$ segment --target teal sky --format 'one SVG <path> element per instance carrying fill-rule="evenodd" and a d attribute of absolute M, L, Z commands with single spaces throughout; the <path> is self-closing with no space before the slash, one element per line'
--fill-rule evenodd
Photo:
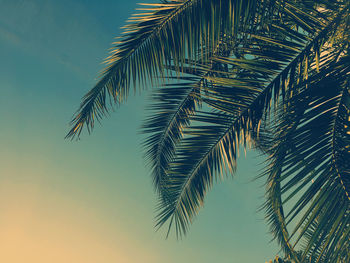
<path fill-rule="evenodd" d="M 277 245 L 270 242 L 271 238 L 264 220 L 264 214 L 256 211 L 264 200 L 263 181 L 252 181 L 262 168 L 261 161 L 254 152 L 240 158 L 238 170 L 234 178 L 217 183 L 207 196 L 205 205 L 194 222 L 187 236 L 178 242 L 173 235 L 166 241 L 164 231 L 154 232 L 154 221 L 156 200 L 149 173 L 142 158 L 140 129 L 149 92 L 129 99 L 128 103 L 105 119 L 102 126 L 98 125 L 90 136 L 85 133 L 80 141 L 63 140 L 69 128 L 68 123 L 79 104 L 82 95 L 94 85 L 96 78 L 103 67 L 101 63 L 107 55 L 113 38 L 121 34 L 120 28 L 136 7 L 136 0 L 93 1 L 83 0 L 68 1 L 40 0 L 0 0 L 0 124 L 0 262 L 17 263 L 71 262 L 77 263 L 126 262 L 159 263 L 192 262 L 196 263 L 263 262 L 273 257 L 278 251 Z"/>

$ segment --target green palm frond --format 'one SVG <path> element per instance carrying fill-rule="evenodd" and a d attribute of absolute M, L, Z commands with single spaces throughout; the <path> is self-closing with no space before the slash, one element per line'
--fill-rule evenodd
<path fill-rule="evenodd" d="M 350 64 L 349 56 L 345 56 L 338 61 L 327 62 L 319 73 L 315 74 L 302 84 L 303 90 L 289 99 L 287 103 L 288 107 L 282 115 L 281 122 L 277 124 L 280 134 L 277 140 L 272 160 L 270 164 L 269 174 L 273 175 L 276 169 L 281 170 L 279 178 L 271 178 L 269 188 L 274 184 L 281 184 L 280 194 L 275 192 L 275 196 L 268 196 L 270 202 L 281 196 L 285 196 L 283 203 L 288 203 L 294 200 L 294 204 L 286 216 L 287 223 L 294 220 L 296 226 L 291 236 L 297 235 L 296 243 L 302 242 L 301 247 L 304 252 L 301 262 L 327 262 L 345 262 L 341 256 L 345 249 L 349 249 L 349 235 L 347 234 L 350 230 L 349 220 L 350 204 L 348 175 L 350 171 L 350 135 L 348 127 L 350 90 L 349 86 Z M 291 118 L 300 120 L 296 127 L 291 130 Z M 304 112 L 301 119 L 297 116 L 297 112 Z"/>
<path fill-rule="evenodd" d="M 260 82 L 256 80 L 247 78 L 239 80 L 240 84 L 238 87 L 236 79 L 228 80 L 209 78 L 215 83 L 213 80 L 216 79 L 216 85 L 205 88 L 205 92 L 201 95 L 202 100 L 210 105 L 221 109 L 228 104 L 231 107 L 236 104 L 236 113 L 231 110 L 226 113 L 214 112 L 198 112 L 190 121 L 198 123 L 196 127 L 192 125 L 189 129 L 185 130 L 186 136 L 182 141 L 178 147 L 175 160 L 171 164 L 168 173 L 169 179 L 165 182 L 169 185 L 164 186 L 164 191 L 168 192 L 167 202 L 162 204 L 158 220 L 158 226 L 162 225 L 170 218 L 171 222 L 169 228 L 174 219 L 177 235 L 185 232 L 190 221 L 202 204 L 206 189 L 212 185 L 215 175 L 222 173 L 225 167 L 232 173 L 235 168 L 235 163 L 239 138 L 246 138 L 246 136 L 241 137 L 240 131 L 244 130 L 247 131 L 250 129 L 247 117 L 238 115 L 242 111 L 247 110 L 261 90 Z M 217 93 L 226 91 L 219 104 Z M 219 85 L 220 80 L 227 83 L 225 87 L 221 82 Z M 232 88 L 232 84 L 236 84 L 237 88 Z"/>
<path fill-rule="evenodd" d="M 131 83 L 136 88 L 137 81 L 144 82 L 148 79 L 152 80 L 155 76 L 163 75 L 166 70 L 166 66 L 175 66 L 180 72 L 186 58 L 196 61 L 199 55 L 204 56 L 203 49 L 209 50 L 215 48 L 220 38 L 221 32 L 229 32 L 235 35 L 239 26 L 250 23 L 252 16 L 251 10 L 255 10 L 256 0 L 241 1 L 237 0 L 209 1 L 201 0 L 174 0 L 156 4 L 143 4 L 142 13 L 134 15 L 129 21 L 130 22 L 125 28 L 125 36 L 118 42 L 106 61 L 108 65 L 97 84 L 84 96 L 79 109 L 71 122 L 72 128 L 65 137 L 79 136 L 85 125 L 90 133 L 96 121 L 100 119 L 108 112 L 108 98 L 119 104 L 126 100 Z"/>
<path fill-rule="evenodd" d="M 350 114 L 349 1 L 345 0 L 245 0 L 165 0 L 158 4 L 142 4 L 141 13 L 133 16 L 125 28 L 125 35 L 116 45 L 107 61 L 108 65 L 96 86 L 85 95 L 79 109 L 71 122 L 72 128 L 66 136 L 72 138 L 81 134 L 85 125 L 89 133 L 95 125 L 109 110 L 109 106 L 123 103 L 127 98 L 132 85 L 136 91 L 138 85 L 161 79 L 169 82 L 153 93 L 154 104 L 150 108 L 153 115 L 147 119 L 143 129 L 149 136 L 144 143 L 147 158 L 151 166 L 154 184 L 159 197 L 157 227 L 169 222 L 168 233 L 174 227 L 177 235 L 185 234 L 190 224 L 203 204 L 206 192 L 211 188 L 215 180 L 234 173 L 240 145 L 257 148 L 268 155 L 268 167 L 263 176 L 267 176 L 265 212 L 270 229 L 288 259 L 300 263 L 348 262 L 350 255 Z"/>
<path fill-rule="evenodd" d="M 163 181 L 170 161 L 173 157 L 176 144 L 182 137 L 183 128 L 188 125 L 190 115 L 192 115 L 200 103 L 198 95 L 198 87 L 193 87 L 193 82 L 184 82 L 179 86 L 175 84 L 173 87 L 167 87 L 159 90 L 153 94 L 153 99 L 157 101 L 157 104 L 152 106 L 152 111 L 157 110 L 157 114 L 148 118 L 143 127 L 143 132 L 148 133 L 152 133 L 144 143 L 146 149 L 146 159 L 151 165 L 152 176 L 155 189 L 160 190 Z"/>
<path fill-rule="evenodd" d="M 269 178 L 267 184 L 267 200 L 265 206 L 267 212 L 267 216 L 270 223 L 272 232 L 279 240 L 286 254 L 290 256 L 290 240 L 289 242 L 286 226 L 286 221 L 284 217 L 283 207 L 285 207 L 285 203 L 303 191 L 306 186 L 315 175 L 315 171 L 303 170 L 305 179 L 301 184 L 296 177 L 281 189 L 282 180 L 284 180 L 299 170 L 304 166 L 309 168 L 315 165 L 322 163 L 321 159 L 315 159 L 311 165 L 307 160 L 297 163 L 296 158 L 294 164 L 291 160 L 288 164 L 284 164 L 286 152 L 288 148 L 279 146 L 284 144 L 283 140 L 289 141 L 289 135 L 294 135 L 295 127 L 292 130 L 293 123 L 300 121 L 300 116 L 300 112 L 306 111 L 305 100 L 300 99 L 298 106 L 293 109 L 289 108 L 286 111 L 286 106 L 288 102 L 283 104 L 280 108 L 287 113 L 291 113 L 289 117 L 283 116 L 288 119 L 284 123 L 289 123 L 289 127 L 276 124 L 277 129 L 282 131 L 283 137 L 275 140 L 275 144 L 270 141 L 270 154 L 272 151 L 275 157 L 270 163 L 270 168 L 268 170 Z M 320 52 L 323 56 L 317 55 L 316 62 L 313 66 L 313 74 L 319 71 L 319 67 L 328 66 L 329 61 L 335 60 L 345 53 L 348 46 L 349 32 L 348 28 L 349 24 L 347 20 L 346 16 L 341 16 L 341 22 L 333 34 L 330 35 L 329 41 L 333 43 L 333 47 L 327 42 Z M 282 207 L 281 200 L 281 194 L 285 192 L 290 185 L 300 183 L 284 201 Z M 313 262 L 314 255 L 305 254 L 303 260 L 306 262 Z M 324 230 L 322 238 L 319 238 L 315 249 L 321 247 L 320 242 L 325 238 L 323 236 L 330 233 Z M 299 205 L 293 217 L 300 211 L 306 203 L 298 203 Z M 321 257 L 317 262 L 330 262 Z M 340 46 L 334 46 L 334 39 L 340 43 Z M 318 189 L 312 188 L 308 193 L 309 194 Z M 313 230 L 308 229 L 304 232 L 312 233 Z M 347 9 L 343 9 L 343 14 L 346 14 Z M 308 144 L 304 147 L 311 147 L 312 144 Z M 297 151 L 294 148 L 289 151 Z M 286 169 L 290 169 L 289 172 L 285 172 Z M 340 135 L 335 138 L 342 138 Z M 308 119 L 313 119 L 309 115 Z M 282 166 L 283 168 L 283 178 L 282 175 Z M 303 119 L 304 123 L 307 120 Z M 308 244 L 313 244 L 311 243 L 304 242 Z M 296 162 L 297 164 L 293 167 Z M 324 164 L 322 167 L 325 168 Z"/>
<path fill-rule="evenodd" d="M 190 125 L 190 117 L 195 114 L 196 110 L 200 108 L 201 102 L 201 91 L 208 83 L 207 77 L 220 74 L 219 72 L 227 73 L 224 64 L 211 60 L 208 62 L 204 61 L 193 62 L 187 61 L 188 67 L 183 67 L 183 71 L 186 75 L 178 77 L 176 83 L 166 84 L 164 88 L 155 90 L 152 97 L 154 101 L 150 107 L 151 117 L 147 118 L 143 126 L 143 133 L 147 134 L 151 134 L 143 144 L 146 151 L 146 160 L 150 163 L 155 189 L 161 193 L 162 185 L 162 181 L 166 179 L 166 173 L 169 167 L 169 164 L 174 157 L 176 146 L 183 137 L 183 130 Z M 227 57 L 232 53 L 240 42 L 237 40 L 233 41 L 231 36 L 223 36 L 213 54 L 209 54 L 209 58 L 218 55 Z M 176 68 L 170 67 L 171 70 L 176 71 Z M 196 63 L 196 66 L 190 66 Z"/>
<path fill-rule="evenodd" d="M 272 103 L 277 103 L 280 93 L 284 98 L 286 92 L 291 92 L 291 88 L 299 82 L 307 78 L 308 69 L 316 56 L 314 51 L 320 48 L 339 24 L 341 15 L 332 19 L 326 24 L 321 21 L 316 28 L 320 28 L 312 39 L 302 45 L 299 31 L 288 30 L 288 34 L 279 28 L 260 35 L 254 34 L 250 40 L 253 44 L 248 48 L 251 59 L 213 58 L 222 63 L 227 63 L 232 69 L 232 76 L 228 78 L 207 78 L 216 85 L 209 86 L 201 95 L 202 101 L 220 111 L 208 112 L 203 112 L 193 118 L 194 123 L 199 124 L 191 127 L 186 131 L 187 135 L 182 141 L 168 172 L 169 178 L 164 190 L 169 193 L 166 201 L 161 202 L 157 225 L 160 226 L 169 220 L 169 230 L 174 222 L 177 235 L 185 233 L 189 224 L 203 202 L 205 193 L 211 186 L 216 175 L 221 173 L 226 169 L 231 172 L 235 169 L 236 156 L 239 144 L 249 144 L 252 131 L 257 130 L 264 115 Z M 291 16 L 282 11 L 289 21 L 295 19 L 295 15 Z M 259 56 L 259 50 L 264 55 Z M 273 52 L 268 51 L 272 46 Z"/>
<path fill-rule="evenodd" d="M 278 134 L 274 139 L 268 138 L 270 146 L 268 149 L 268 153 L 272 153 L 277 157 L 269 159 L 269 167 L 266 172 L 263 173 L 263 177 L 267 176 L 266 201 L 263 208 L 266 212 L 267 219 L 270 226 L 270 230 L 281 246 L 282 250 L 288 258 L 296 259 L 297 257 L 296 252 L 292 246 L 287 228 L 281 194 L 281 183 L 280 181 L 282 173 L 283 162 L 287 152 L 285 148 L 277 147 L 277 142 L 279 143 L 283 140 L 289 140 L 289 135 L 293 133 L 299 124 L 304 112 L 304 107 L 299 107 L 292 116 L 284 116 L 283 118 L 290 123 L 288 129 L 280 130 Z M 282 127 L 276 125 L 276 130 Z M 270 134 L 274 129 L 270 129 Z"/>

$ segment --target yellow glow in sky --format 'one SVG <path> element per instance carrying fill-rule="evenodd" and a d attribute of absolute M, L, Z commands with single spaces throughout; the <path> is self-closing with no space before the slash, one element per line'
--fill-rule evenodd
<path fill-rule="evenodd" d="M 13 263 L 67 263 L 126 262 L 156 262 L 155 256 L 135 240 L 128 238 L 127 230 L 119 230 L 112 226 L 106 225 L 106 222 L 98 218 L 85 208 L 81 208 L 77 202 L 69 202 L 58 196 L 50 196 L 44 199 L 39 187 L 27 184 L 20 184 L 5 183 L 1 186 L 0 196 L 1 200 L 0 207 L 0 262 Z"/>

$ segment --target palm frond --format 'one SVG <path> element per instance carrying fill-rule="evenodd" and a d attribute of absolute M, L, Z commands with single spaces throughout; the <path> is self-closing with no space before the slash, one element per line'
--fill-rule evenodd
<path fill-rule="evenodd" d="M 277 104 L 280 93 L 284 97 L 286 92 L 291 92 L 293 86 L 302 80 L 308 78 L 307 73 L 311 62 L 315 57 L 315 50 L 324 43 L 339 24 L 343 12 L 338 16 L 332 18 L 326 25 L 321 20 L 316 27 L 317 33 L 310 41 L 302 40 L 298 30 L 282 30 L 276 27 L 271 28 L 267 33 L 257 32 L 248 40 L 252 43 L 248 49 L 252 58 L 214 58 L 214 60 L 231 65 L 233 75 L 228 78 L 208 78 L 214 85 L 209 86 L 201 96 L 204 103 L 218 110 L 213 112 L 203 112 L 192 119 L 198 125 L 192 126 L 186 131 L 188 136 L 183 139 L 168 172 L 169 178 L 164 190 L 169 193 L 166 201 L 161 202 L 159 207 L 160 211 L 157 225 L 160 226 L 169 220 L 169 230 L 174 222 L 176 233 L 180 235 L 186 232 L 189 224 L 203 202 L 206 191 L 210 188 L 217 174 L 222 174 L 225 168 L 230 172 L 234 171 L 238 145 L 251 142 L 252 131 L 257 130 L 266 111 L 270 109 L 272 103 Z M 295 21 L 295 15 L 290 15 L 281 9 L 284 19 L 290 21 Z M 266 51 L 271 47 L 273 48 L 273 52 Z M 275 21 L 277 25 L 284 23 Z M 278 62 L 280 58 L 284 58 L 282 62 Z"/>
<path fill-rule="evenodd" d="M 152 117 L 147 118 L 143 126 L 143 133 L 151 135 L 144 141 L 144 145 L 146 152 L 145 156 L 151 167 L 153 182 L 156 190 L 161 194 L 162 185 L 162 181 L 166 179 L 166 172 L 170 163 L 174 156 L 177 143 L 183 138 L 183 130 L 190 125 L 190 118 L 201 105 L 201 91 L 208 81 L 207 76 L 218 75 L 220 70 L 225 74 L 226 67 L 219 62 L 211 60 L 209 62 L 205 61 L 192 62 L 187 60 L 188 66 L 183 68 L 183 71 L 186 75 L 176 78 L 177 82 L 170 84 L 166 84 L 164 88 L 155 90 L 153 97 L 154 101 L 150 108 L 150 116 Z M 225 57 L 229 56 L 233 52 L 235 52 L 235 47 L 239 44 L 239 40 L 235 40 L 230 36 L 227 35 L 222 37 L 213 54 L 208 54 L 210 58 L 217 55 Z M 176 71 L 176 68 L 170 67 L 171 70 Z M 190 66 L 196 63 L 196 66 Z"/>
<path fill-rule="evenodd" d="M 280 245 L 286 257 L 290 259 L 298 260 L 296 252 L 291 244 L 285 218 L 281 194 L 281 181 L 283 162 L 287 152 L 286 148 L 278 147 L 283 140 L 289 140 L 289 135 L 293 133 L 296 128 L 299 124 L 304 112 L 303 106 L 296 109 L 297 112 L 293 112 L 292 116 L 288 116 L 286 112 L 283 117 L 287 121 L 289 121 L 289 128 L 284 130 L 278 130 L 282 127 L 276 125 L 275 129 L 270 128 L 270 132 L 275 131 L 273 132 L 278 134 L 272 140 L 271 135 L 268 139 L 270 145 L 267 152 L 277 157 L 269 159 L 269 167 L 266 172 L 263 173 L 262 177 L 267 176 L 266 191 L 266 202 L 262 208 L 265 210 L 267 220 L 270 226 L 270 230 L 274 237 Z"/>
<path fill-rule="evenodd" d="M 80 135 L 85 124 L 89 133 L 94 126 L 96 120 L 100 120 L 108 111 L 108 97 L 118 105 L 126 100 L 131 83 L 136 90 L 137 81 L 144 82 L 148 79 L 152 80 L 156 76 L 164 74 L 166 66 L 175 66 L 180 72 L 186 56 L 196 62 L 199 53 L 203 56 L 204 52 L 197 52 L 205 49 L 214 49 L 219 41 L 221 32 L 231 32 L 235 35 L 238 27 L 251 21 L 251 10 L 255 10 L 256 0 L 241 1 L 237 0 L 211 1 L 197 0 L 174 0 L 156 4 L 143 4 L 142 13 L 134 15 L 129 21 L 130 22 L 125 28 L 125 36 L 118 42 L 106 61 L 108 65 L 97 84 L 85 95 L 79 108 L 71 123 L 72 127 L 66 137 L 71 138 Z"/>
<path fill-rule="evenodd" d="M 152 116 L 147 119 L 143 127 L 143 133 L 152 133 L 143 144 L 146 149 L 146 160 L 150 163 L 155 190 L 160 190 L 170 161 L 173 157 L 176 144 L 182 137 L 183 128 L 188 125 L 189 117 L 194 113 L 200 102 L 199 99 L 199 87 L 194 87 L 192 82 L 186 82 L 179 85 L 174 84 L 173 87 L 168 87 L 155 91 L 152 98 L 157 101 L 157 104 L 152 106 L 152 112 L 157 110 L 157 114 L 152 114 Z M 201 81 L 196 79 L 197 83 Z"/>
<path fill-rule="evenodd" d="M 296 226 L 292 233 L 291 237 L 297 234 L 295 245 L 300 241 L 303 252 L 302 262 L 328 262 L 345 262 L 342 257 L 344 250 L 349 248 L 349 221 L 350 204 L 348 175 L 350 167 L 349 159 L 350 134 L 347 134 L 348 124 L 346 120 L 349 115 L 349 87 L 350 61 L 348 55 L 338 61 L 333 61 L 324 64 L 320 71 L 301 84 L 302 90 L 287 101 L 288 108 L 284 111 L 290 116 L 286 119 L 283 113 L 281 122 L 277 124 L 282 140 L 278 139 L 272 157 L 270 165 L 269 174 L 273 175 L 276 169 L 281 170 L 279 178 L 274 178 L 270 181 L 270 185 L 276 183 L 281 185 L 280 193 L 268 197 L 271 202 L 275 199 L 286 195 L 283 204 L 296 200 L 285 218 L 288 223 L 295 221 Z M 296 128 L 290 129 L 292 123 L 289 119 L 297 117 L 297 112 L 304 112 Z"/>

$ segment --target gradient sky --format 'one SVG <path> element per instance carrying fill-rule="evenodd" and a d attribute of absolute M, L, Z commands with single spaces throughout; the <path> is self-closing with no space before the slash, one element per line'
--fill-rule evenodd
<path fill-rule="evenodd" d="M 240 158 L 238 171 L 233 179 L 217 183 L 207 196 L 205 206 L 200 212 L 186 237 L 178 242 L 173 235 L 166 241 L 164 231 L 154 232 L 154 221 L 156 201 L 148 171 L 142 158 L 141 144 L 142 138 L 138 133 L 145 114 L 144 109 L 147 102 L 147 93 L 129 99 L 128 103 L 97 126 L 92 135 L 83 134 L 81 141 L 67 141 L 64 137 L 69 128 L 68 123 L 79 104 L 81 96 L 93 86 L 99 71 L 103 68 L 101 64 L 114 38 L 121 33 L 120 28 L 136 7 L 136 0 L 71 1 L 65 0 L 0 0 L 0 144 L 0 262 L 13 263 L 99 263 L 103 262 L 140 263 L 189 262 L 193 263 L 264 262 L 278 253 L 278 245 L 269 242 L 271 238 L 262 212 L 256 212 L 263 201 L 263 181 L 251 182 L 263 167 L 261 161 L 254 152 Z"/>

